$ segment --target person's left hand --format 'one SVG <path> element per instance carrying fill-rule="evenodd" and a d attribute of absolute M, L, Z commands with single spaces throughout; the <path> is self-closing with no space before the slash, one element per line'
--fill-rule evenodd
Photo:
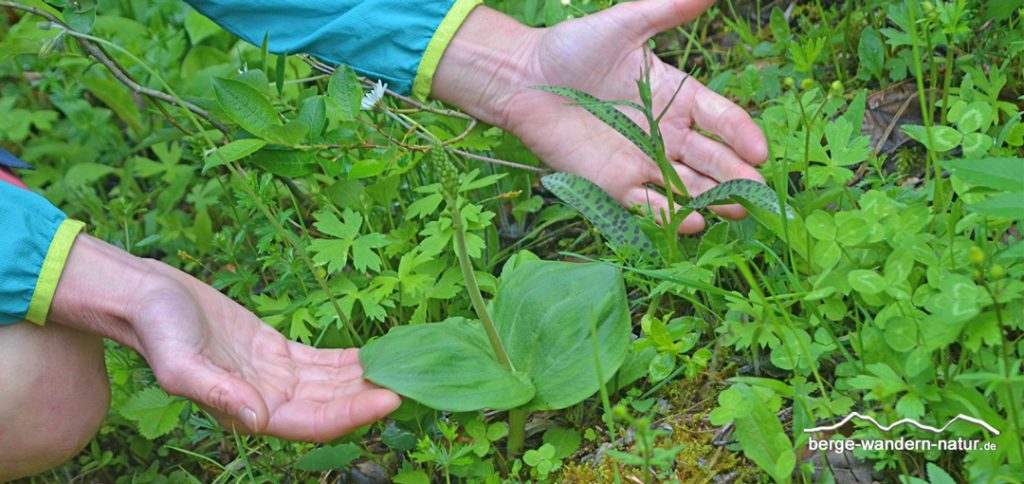
<path fill-rule="evenodd" d="M 184 273 L 156 261 L 146 261 L 164 282 L 150 285 L 130 302 L 127 313 L 138 342 L 137 349 L 149 362 L 160 385 L 170 393 L 186 397 L 211 411 L 226 428 L 302 441 L 328 441 L 384 417 L 400 405 L 398 396 L 363 379 L 357 349 L 317 349 L 290 341 L 240 305 L 219 292 Z"/>

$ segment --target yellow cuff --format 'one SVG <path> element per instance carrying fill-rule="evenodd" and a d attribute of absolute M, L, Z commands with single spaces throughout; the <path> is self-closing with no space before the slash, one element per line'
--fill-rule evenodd
<path fill-rule="evenodd" d="M 412 90 L 413 97 L 421 101 L 425 101 L 429 97 L 435 72 L 447 47 L 462 24 L 474 8 L 483 2 L 483 0 L 456 0 L 436 30 L 426 49 L 418 67 Z"/>
<path fill-rule="evenodd" d="M 54 295 L 74 240 L 84 227 L 84 223 L 66 218 L 58 228 L 48 249 L 25 319 L 40 326 L 45 324 Z"/>

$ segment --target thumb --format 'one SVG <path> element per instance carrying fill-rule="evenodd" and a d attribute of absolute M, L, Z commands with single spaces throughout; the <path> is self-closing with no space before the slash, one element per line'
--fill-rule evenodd
<path fill-rule="evenodd" d="M 245 433 L 261 434 L 269 422 L 269 410 L 260 392 L 248 382 L 220 368 L 211 368 L 205 365 L 191 364 L 176 368 L 168 372 L 154 371 L 160 384 L 169 393 L 181 396 L 189 399 L 211 412 L 223 426 L 229 429 Z"/>
<path fill-rule="evenodd" d="M 644 42 L 655 35 L 693 20 L 713 4 L 715 0 L 641 0 L 621 3 L 598 14 L 610 18 L 614 18 L 615 22 L 623 25 L 630 26 L 634 37 L 630 40 L 634 42 Z"/>

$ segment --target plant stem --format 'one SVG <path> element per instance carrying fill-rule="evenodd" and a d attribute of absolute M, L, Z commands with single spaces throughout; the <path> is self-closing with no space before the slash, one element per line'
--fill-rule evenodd
<path fill-rule="evenodd" d="M 518 408 L 509 409 L 508 416 L 509 432 L 507 444 L 507 453 L 510 458 L 519 454 L 523 448 L 525 437 L 526 411 Z"/>
<path fill-rule="evenodd" d="M 469 258 L 465 235 L 465 228 L 455 201 L 449 196 L 448 202 L 453 222 L 453 228 L 460 268 L 466 283 L 468 293 L 475 311 L 483 324 L 489 340 L 498 362 L 512 371 L 515 370 L 499 338 L 493 322 L 487 310 Z"/>

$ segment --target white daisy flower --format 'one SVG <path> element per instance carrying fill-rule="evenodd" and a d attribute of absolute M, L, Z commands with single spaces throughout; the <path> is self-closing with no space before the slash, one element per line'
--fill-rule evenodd
<path fill-rule="evenodd" d="M 376 84 L 372 90 L 364 94 L 361 103 L 361 110 L 371 110 L 383 97 L 387 88 L 387 84 L 378 80 Z"/>

